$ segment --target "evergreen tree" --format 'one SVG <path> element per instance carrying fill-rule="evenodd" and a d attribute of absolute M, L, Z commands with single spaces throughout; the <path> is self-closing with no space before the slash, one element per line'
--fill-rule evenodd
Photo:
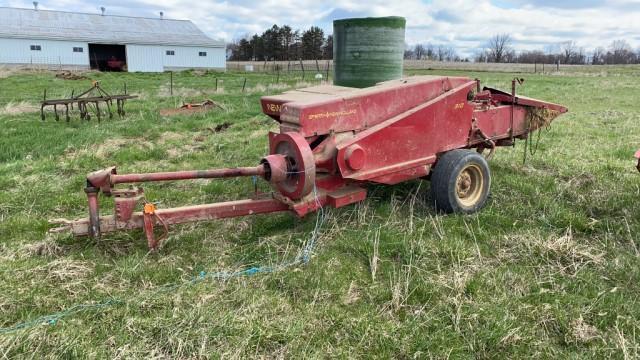
<path fill-rule="evenodd" d="M 302 36 L 302 51 L 303 59 L 310 60 L 321 59 L 323 54 L 322 48 L 325 41 L 324 34 L 323 30 L 316 26 L 312 26 L 309 30 L 305 31 Z"/>
<path fill-rule="evenodd" d="M 323 48 L 323 59 L 328 60 L 333 59 L 333 37 L 332 35 L 328 35 L 324 45 Z"/>

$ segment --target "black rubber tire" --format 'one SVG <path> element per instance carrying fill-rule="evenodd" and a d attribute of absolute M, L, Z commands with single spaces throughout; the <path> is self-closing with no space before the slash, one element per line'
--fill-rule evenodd
<path fill-rule="evenodd" d="M 491 180 L 489 167 L 484 157 L 475 151 L 462 149 L 458 149 L 449 151 L 440 156 L 431 175 L 431 198 L 437 210 L 447 213 L 473 213 L 481 209 L 486 203 L 490 190 Z M 457 191 L 457 185 L 458 177 L 464 170 L 470 168 L 474 169 L 478 176 L 481 174 L 483 180 L 478 187 L 477 199 L 471 204 L 464 204 L 459 197 Z"/>

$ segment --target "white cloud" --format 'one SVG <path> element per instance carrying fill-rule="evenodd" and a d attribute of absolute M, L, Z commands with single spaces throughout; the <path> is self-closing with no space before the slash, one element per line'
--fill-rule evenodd
<path fill-rule="evenodd" d="M 314 25 L 324 28 L 327 33 L 332 31 L 331 21 L 335 18 L 358 16 L 403 16 L 407 18 L 406 42 L 410 44 L 425 43 L 452 45 L 465 55 L 470 55 L 484 44 L 488 38 L 497 33 L 508 33 L 513 36 L 515 49 L 542 49 L 546 46 L 572 40 L 589 50 L 598 46 L 607 46 L 612 40 L 624 38 L 635 47 L 640 46 L 640 22 L 638 18 L 640 11 L 640 2 L 632 0 L 584 0 L 562 1 L 540 0 L 534 1 L 512 0 L 436 0 L 430 1 L 408 0 L 371 0 L 366 2 L 361 0 L 323 1 L 312 0 L 212 1 L 189 2 L 181 0 L 104 0 L 99 4 L 92 4 L 76 0 L 59 0 L 54 3 L 41 2 L 41 7 L 59 10 L 97 12 L 101 5 L 107 7 L 107 13 L 148 16 L 155 16 L 162 10 L 167 18 L 191 19 L 204 31 L 212 37 L 230 40 L 249 34 L 258 33 L 275 24 L 288 24 L 295 29 L 304 29 Z M 0 6 L 32 7 L 31 1 L 15 0 L 0 0 Z"/>

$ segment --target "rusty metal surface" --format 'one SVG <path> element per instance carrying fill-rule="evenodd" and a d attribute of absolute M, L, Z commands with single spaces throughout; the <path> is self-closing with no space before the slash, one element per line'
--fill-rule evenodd
<path fill-rule="evenodd" d="M 274 184 L 278 191 L 285 196 L 295 200 L 299 199 L 309 194 L 314 186 L 316 173 L 314 156 L 308 142 L 304 137 L 297 133 L 289 132 L 279 134 L 269 133 L 270 153 L 283 155 L 287 157 L 288 161 L 287 177 L 282 181 Z"/>
<path fill-rule="evenodd" d="M 209 220 L 273 212 L 280 212 L 289 210 L 289 206 L 279 201 L 272 198 L 265 199 L 250 199 L 200 205 L 188 206 L 156 210 L 155 214 L 159 217 L 168 225 L 180 224 L 189 222 Z M 112 215 L 104 216 L 100 217 L 99 224 L 102 234 L 122 230 L 138 229 L 144 227 L 144 212 L 134 212 L 128 221 L 119 221 L 116 216 Z M 90 218 L 86 218 L 72 221 L 54 220 L 51 222 L 60 226 L 49 231 L 56 232 L 70 231 L 77 236 L 91 236 Z"/>
<path fill-rule="evenodd" d="M 158 113 L 162 116 L 171 116 L 184 114 L 185 115 L 201 113 L 205 112 L 210 111 L 216 108 L 221 108 L 220 106 L 211 100 L 207 100 L 200 103 L 184 103 L 180 108 L 161 109 Z"/>
<path fill-rule="evenodd" d="M 113 118 L 112 106 L 115 99 L 116 103 L 116 111 L 119 117 L 123 117 L 127 114 L 124 108 L 126 100 L 134 99 L 138 97 L 135 95 L 130 95 L 126 94 L 126 84 L 124 88 L 124 94 L 112 95 L 101 88 L 99 82 L 94 81 L 90 88 L 76 96 L 72 94 L 71 97 L 62 99 L 47 99 L 45 90 L 40 112 L 42 121 L 45 121 L 45 107 L 52 107 L 55 115 L 55 120 L 59 122 L 60 116 L 58 113 L 58 106 L 64 107 L 64 113 L 66 121 L 70 121 L 69 109 L 73 110 L 74 106 L 78 108 L 81 120 L 90 120 L 91 116 L 90 114 L 92 104 L 94 108 L 93 111 L 99 122 L 101 120 L 102 112 L 100 108 L 100 104 L 106 107 L 108 118 Z"/>

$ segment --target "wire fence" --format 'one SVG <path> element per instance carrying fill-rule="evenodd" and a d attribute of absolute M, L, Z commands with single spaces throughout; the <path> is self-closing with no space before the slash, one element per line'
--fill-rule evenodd
<path fill-rule="evenodd" d="M 5 81 L 0 77 L 0 105 L 4 105 L 25 102 L 37 104 L 44 100 L 71 98 L 89 89 L 94 81 L 100 82 L 100 87 L 112 95 L 125 94 L 139 95 L 145 98 L 151 97 L 164 98 L 175 97 L 187 100 L 191 99 L 198 100 L 208 96 L 223 94 L 244 93 L 248 94 L 281 89 L 318 85 L 329 80 L 331 76 L 330 67 L 321 68 L 321 72 L 313 71 L 291 66 L 288 72 L 280 67 L 270 68 L 268 72 L 258 71 L 241 71 L 229 68 L 226 72 L 198 70 L 191 70 L 176 72 L 171 71 L 151 74 L 112 72 L 84 71 L 53 71 L 42 69 L 18 70 L 27 76 L 17 81 Z"/>
<path fill-rule="evenodd" d="M 204 98 L 227 93 L 254 93 L 296 87 L 310 86 L 332 81 L 334 74 L 332 60 L 281 61 L 261 61 L 227 62 L 227 71 L 191 70 L 148 74 L 113 72 L 101 72 L 88 70 L 81 66 L 65 65 L 56 65 L 54 59 L 34 58 L 34 64 L 24 64 L 18 67 L 0 67 L 0 106 L 24 102 L 39 104 L 44 98 L 51 99 L 69 98 L 73 94 L 78 94 L 89 88 L 94 80 L 100 81 L 101 87 L 111 94 L 127 93 L 162 98 L 173 97 L 187 101 L 198 101 Z M 607 71 L 605 66 L 547 64 L 510 64 L 447 62 L 424 60 L 405 60 L 404 65 L 406 74 L 440 70 L 497 73 L 539 74 L 543 75 L 598 72 Z M 3 72 L 10 73 L 15 72 L 38 75 L 45 74 L 59 74 L 64 71 L 68 71 L 79 76 L 80 80 L 70 81 L 44 76 L 25 77 L 19 81 L 7 82 L 3 77 Z M 41 64 L 37 62 L 49 62 Z"/>

